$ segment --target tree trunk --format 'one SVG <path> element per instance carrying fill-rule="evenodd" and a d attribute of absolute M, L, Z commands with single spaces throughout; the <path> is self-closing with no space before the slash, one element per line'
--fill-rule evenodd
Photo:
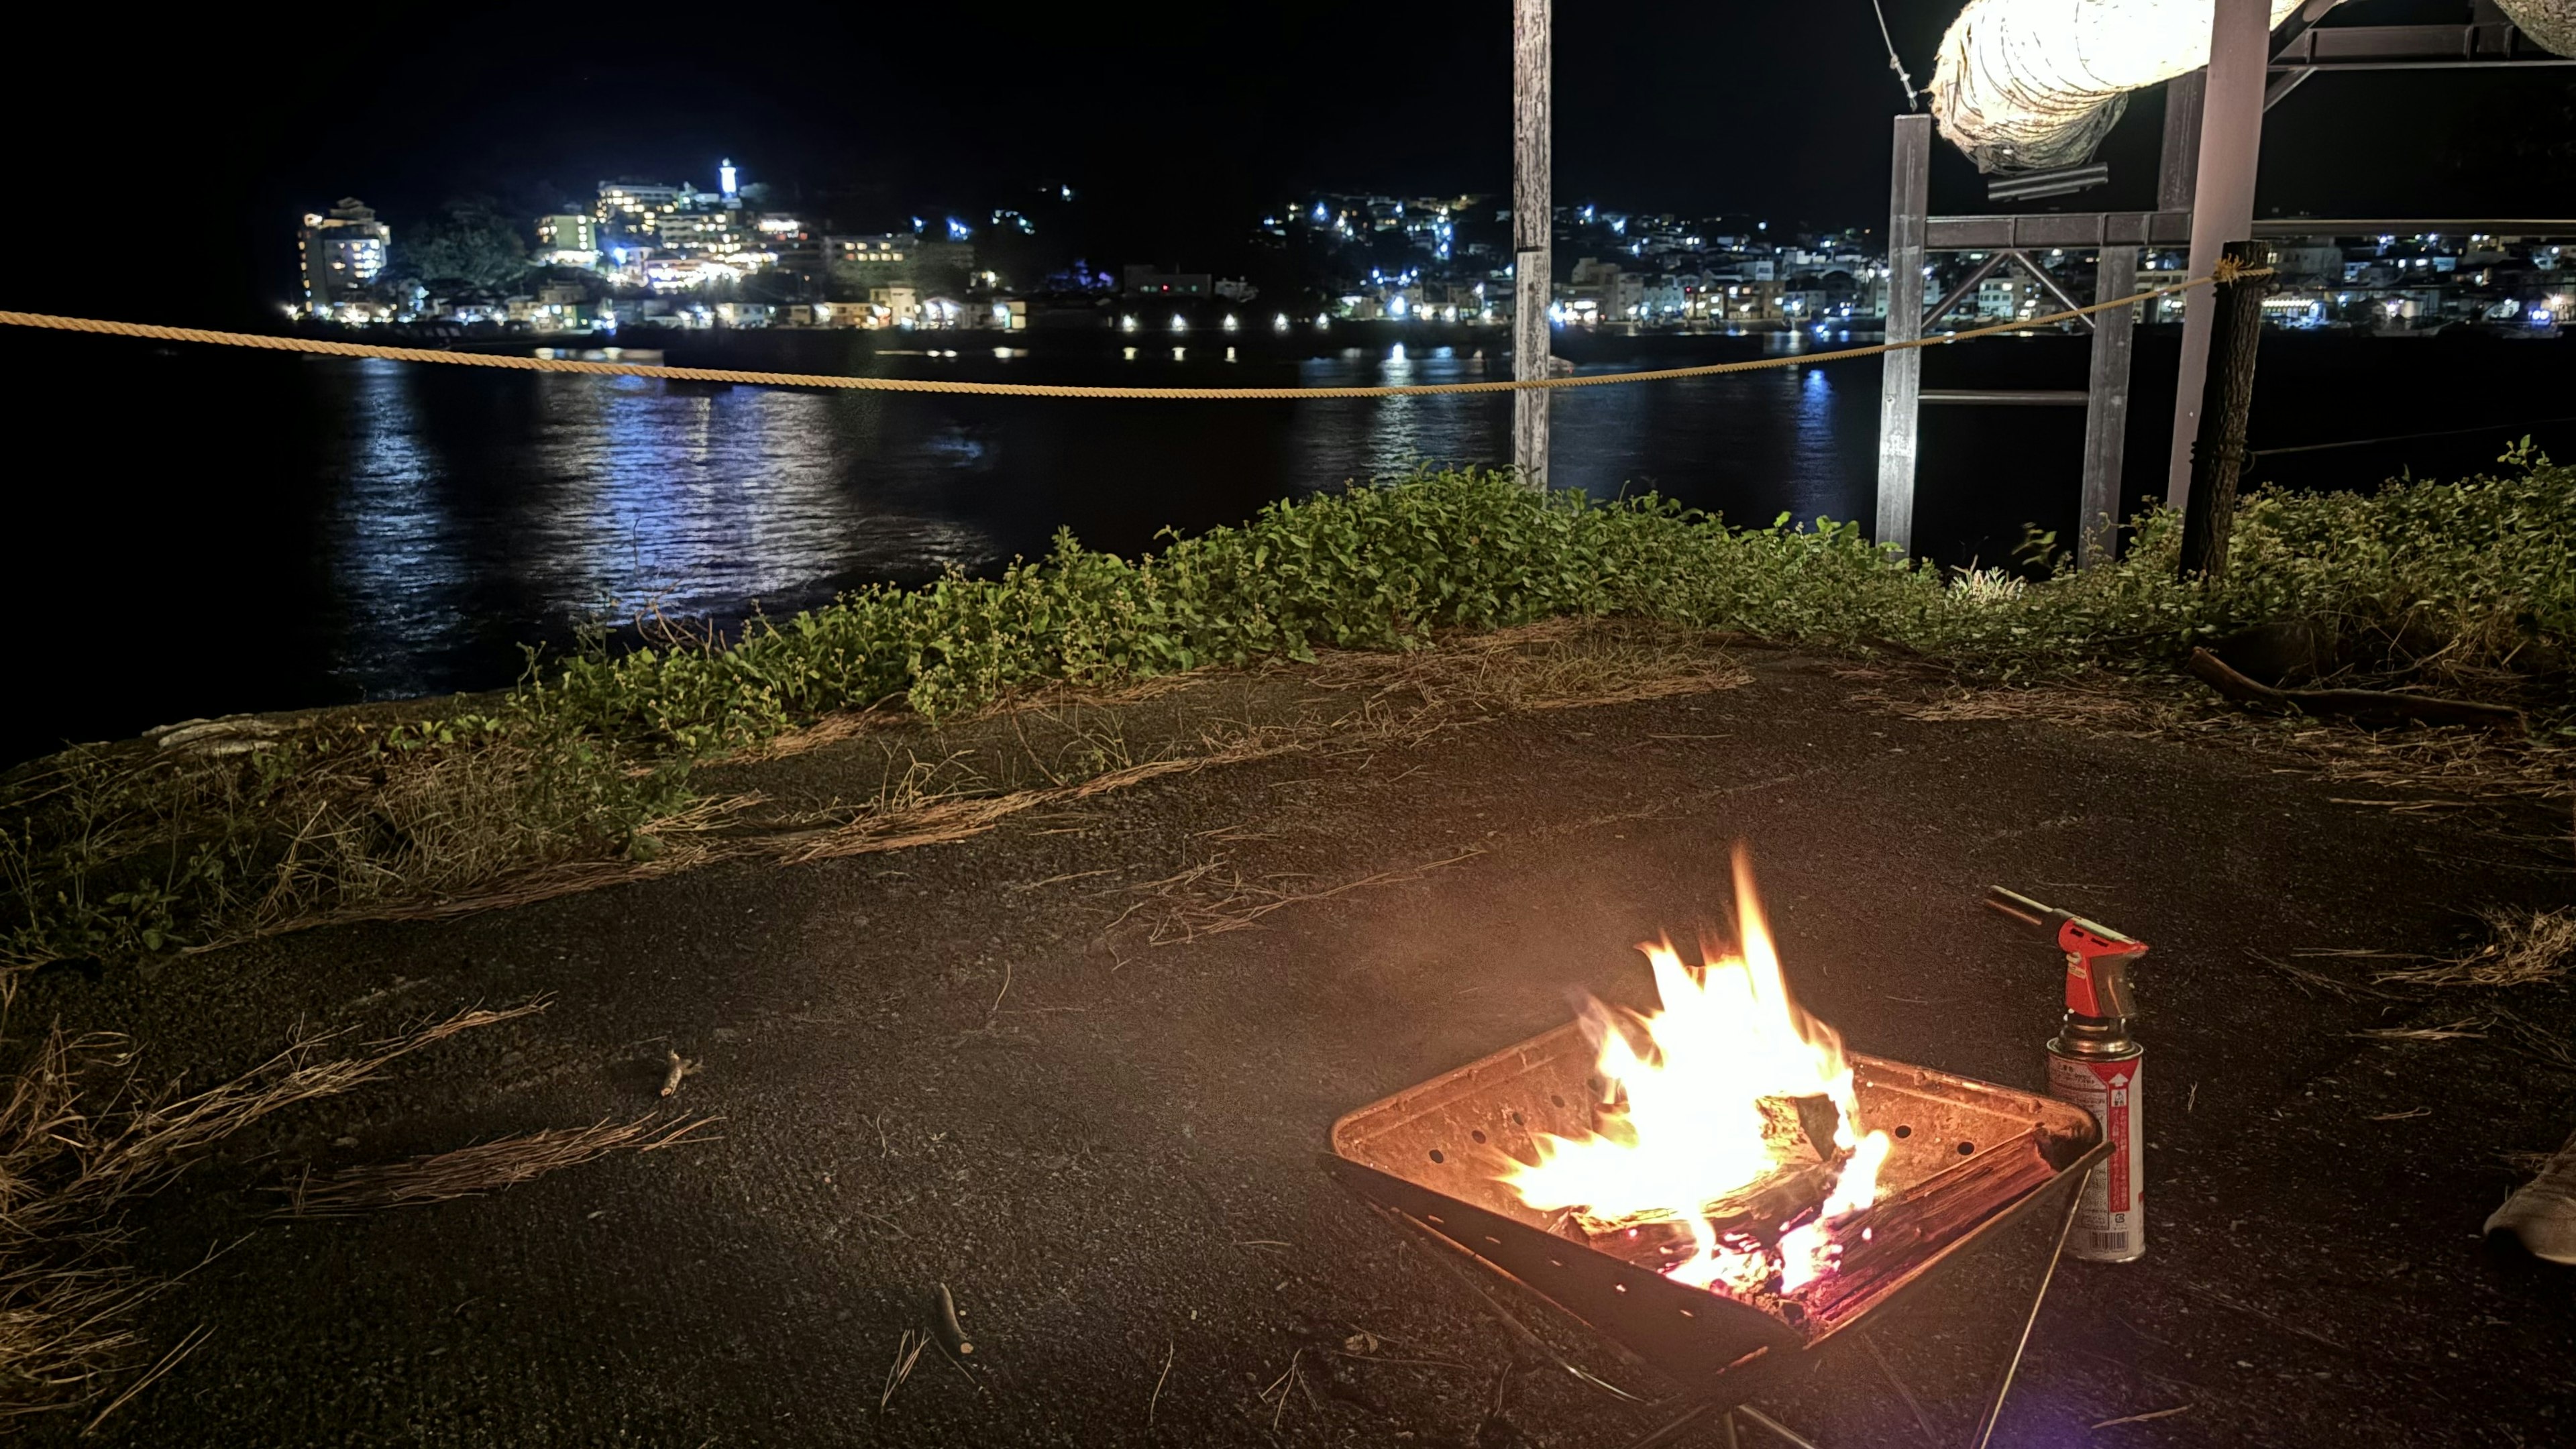
<path fill-rule="evenodd" d="M 2224 577 L 2245 454 L 2247 419 L 2252 398 L 2266 278 L 2240 276 L 2213 284 L 2211 353 L 2192 456 L 2179 571 L 2185 579 L 2198 575 L 2214 581 Z M 2252 241 L 2232 241 L 2224 249 L 2220 272 L 2252 270 L 2263 266 L 2263 245 Z"/>

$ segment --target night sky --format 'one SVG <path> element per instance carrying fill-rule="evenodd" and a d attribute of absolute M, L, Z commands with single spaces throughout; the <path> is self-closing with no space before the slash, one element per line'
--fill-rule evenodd
<path fill-rule="evenodd" d="M 46 226 L 0 227 L 11 306 L 219 323 L 260 314 L 290 294 L 296 216 L 354 193 L 399 225 L 452 197 L 480 192 L 521 213 L 588 196 L 598 178 L 631 174 L 711 184 L 719 155 L 790 200 L 827 195 L 842 226 L 896 225 L 905 213 L 981 215 L 1045 179 L 1079 189 L 1079 243 L 1103 265 L 1148 258 L 1216 266 L 1275 198 L 1321 189 L 1427 193 L 1508 189 L 1508 52 L 1505 1 L 1300 5 L 975 7 L 768 4 L 752 7 L 351 6 L 151 17 L 113 7 L 53 7 L 19 51 L 77 88 L 12 85 L 6 97 L 20 196 L 121 234 L 162 264 L 70 269 Z M 1607 0 L 1558 6 L 1556 196 L 1633 210 L 1752 213 L 1780 223 L 1883 224 L 1887 117 L 1902 104 L 1867 0 L 1767 5 Z M 2527 214 L 2576 193 L 2576 71 L 2319 77 L 2275 113 L 2266 135 L 2262 209 L 2409 216 Z M 2116 183 L 2075 203 L 2137 207 L 2151 197 L 2160 96 L 2143 93 L 2106 152 Z M 1920 83 L 1959 0 L 1887 0 L 1896 43 Z M 1973 171 L 1942 147 L 1935 210 L 1986 209 Z M 2450 19 L 2462 7 L 2416 0 L 2359 0 L 2354 20 Z"/>

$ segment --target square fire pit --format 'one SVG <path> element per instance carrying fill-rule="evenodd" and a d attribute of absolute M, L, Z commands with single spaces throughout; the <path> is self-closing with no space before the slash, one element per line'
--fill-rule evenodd
<path fill-rule="evenodd" d="M 1355 1190 L 1529 1289 L 1689 1389 L 1716 1396 L 1715 1377 L 1759 1357 L 1774 1361 L 1815 1351 L 2016 1218 L 2048 1202 L 2063 1209 L 2107 1146 L 2090 1114 L 2053 1099 L 1857 1053 L 1850 1058 L 1860 1119 L 1894 1138 L 1877 1203 L 1849 1219 L 1840 1266 L 1794 1293 L 1757 1302 L 1677 1283 L 1656 1269 L 1681 1247 L 1649 1237 L 1601 1242 L 1526 1204 L 1497 1175 L 1508 1157 L 1531 1161 L 1536 1133 L 1578 1138 L 1592 1128 L 1595 1051 L 1571 1023 L 1347 1114 L 1332 1127 L 1330 1170 Z"/>

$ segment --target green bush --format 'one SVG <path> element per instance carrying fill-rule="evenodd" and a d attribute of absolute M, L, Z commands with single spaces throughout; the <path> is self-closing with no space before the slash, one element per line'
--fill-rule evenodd
<path fill-rule="evenodd" d="M 1834 650 L 1902 647 L 2000 681 L 2062 676 L 2082 669 L 2171 670 L 2193 645 L 2268 619 L 2312 620 L 2387 679 L 2433 682 L 2531 707 L 2544 727 L 2573 733 L 2565 663 L 2576 619 L 2576 473 L 2524 448 L 2496 475 L 2448 485 L 2403 479 L 2371 494 L 2251 493 L 2239 513 L 2224 582 L 2177 579 L 2177 520 L 2158 511 L 2137 519 L 2129 554 L 2114 566 L 2037 577 L 1938 570 L 1874 547 L 1853 523 L 1740 529 L 1652 496 L 1609 503 L 1526 489 L 1505 472 L 1445 471 L 1268 506 L 1247 524 L 1180 539 L 1131 562 L 1059 535 L 1049 556 L 981 581 L 954 574 L 921 588 L 870 587 L 740 638 L 583 654 L 538 668 L 489 714 L 400 726 L 335 723 L 234 760 L 69 754 L 21 776 L 0 800 L 0 887 L 23 911 L 0 931 L 0 962 L 157 951 L 409 900 L 469 892 L 548 862 L 651 855 L 656 825 L 688 811 L 691 762 L 844 709 L 897 702 L 926 717 L 961 714 L 1041 683 L 1113 684 L 1211 665 L 1310 657 L 1315 648 L 1410 650 L 1442 630 L 1485 629 L 1562 616 L 1626 615 Z"/>
<path fill-rule="evenodd" d="M 1446 628 L 1489 628 L 1566 615 L 1631 615 L 1837 649 L 1886 641 L 2014 678 L 2084 666 L 2168 667 L 2191 645 L 2257 621 L 2296 615 L 2408 642 L 2415 662 L 2436 658 L 2452 671 L 2503 666 L 2534 643 L 2569 639 L 2576 578 L 2576 471 L 2518 454 L 2505 474 L 2456 484 L 2403 481 L 2373 494 L 2252 493 L 2239 513 L 2230 575 L 2219 585 L 2175 578 L 2179 531 L 2166 513 L 2142 516 L 2129 555 L 2112 568 L 2059 572 L 2027 586 L 1989 574 L 1954 579 L 1871 546 L 1854 523 L 1742 530 L 1653 496 L 1599 504 L 1573 493 L 1531 493 L 1505 472 L 1449 471 L 1268 506 L 1248 524 L 1180 539 L 1131 563 L 1059 535 L 1049 556 L 982 581 L 954 574 L 922 589 L 869 588 L 779 624 L 756 623 L 740 641 L 571 659 L 526 685 L 512 705 L 537 720 L 694 753 L 756 741 L 829 711 L 897 700 L 928 717 L 975 709 L 1031 683 L 1105 683 L 1270 657 L 1306 658 L 1313 648 L 1408 649 Z"/>

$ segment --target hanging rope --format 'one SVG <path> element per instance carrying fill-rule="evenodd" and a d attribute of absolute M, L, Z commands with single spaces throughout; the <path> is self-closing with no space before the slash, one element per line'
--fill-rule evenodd
<path fill-rule="evenodd" d="M 1921 92 L 1915 87 L 1894 46 L 1881 0 L 1871 0 L 1886 51 L 1889 67 L 1899 80 L 1909 112 L 1919 112 Z"/>
<path fill-rule="evenodd" d="M 2205 275 L 2048 315 L 1937 334 L 1913 341 L 1682 367 L 1538 379 L 1347 387 L 1138 388 L 786 373 L 472 353 L 5 311 L 0 311 L 0 325 L 46 330 L 293 353 L 533 372 L 637 377 L 677 381 L 842 390 L 1065 399 L 1155 401 L 1285 401 L 1495 393 L 1583 388 L 1722 375 L 1880 355 L 1982 337 L 2034 330 L 2206 286 L 2213 280 Z"/>

